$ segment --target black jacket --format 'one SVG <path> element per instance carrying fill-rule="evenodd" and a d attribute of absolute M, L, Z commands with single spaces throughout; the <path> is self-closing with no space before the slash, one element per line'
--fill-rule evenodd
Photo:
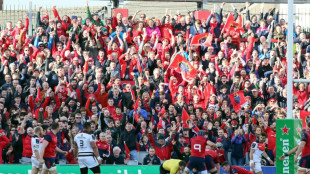
<path fill-rule="evenodd" d="M 124 160 L 125 162 L 125 160 L 124 156 L 120 155 L 118 156 L 120 157 L 114 157 L 116 156 L 112 155 L 111 156 L 107 158 L 106 163 L 107 164 L 125 164 Z"/>
<path fill-rule="evenodd" d="M 137 124 L 136 129 L 132 129 L 132 130 L 128 132 L 129 131 L 125 130 L 121 133 L 120 140 L 121 144 L 120 142 L 121 148 L 124 150 L 125 149 L 123 143 L 124 142 L 125 142 L 127 146 L 130 151 L 133 150 L 137 150 L 137 145 L 136 147 L 137 140 L 136 136 L 140 131 L 140 125 L 138 125 Z"/>
<path fill-rule="evenodd" d="M 143 165 L 149 165 L 147 164 L 151 163 L 151 165 L 160 165 L 161 163 L 161 162 L 158 156 L 155 155 L 151 158 L 149 154 L 147 155 L 146 156 L 143 161 Z"/>

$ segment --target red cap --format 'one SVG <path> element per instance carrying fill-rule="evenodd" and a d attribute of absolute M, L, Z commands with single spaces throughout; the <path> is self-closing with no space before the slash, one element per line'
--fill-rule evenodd
<path fill-rule="evenodd" d="M 91 57 L 87 60 L 89 61 L 93 61 L 95 60 Z"/>
<path fill-rule="evenodd" d="M 274 98 L 272 98 L 268 100 L 268 103 L 272 101 L 276 102 L 278 101 Z"/>
<path fill-rule="evenodd" d="M 0 129 L 0 133 L 1 133 L 5 131 L 4 129 Z"/>

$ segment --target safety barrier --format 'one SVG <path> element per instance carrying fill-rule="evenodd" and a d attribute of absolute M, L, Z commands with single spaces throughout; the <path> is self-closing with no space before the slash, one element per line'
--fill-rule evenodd
<path fill-rule="evenodd" d="M 103 165 L 99 168 L 101 168 L 101 172 L 105 174 L 159 174 L 159 166 L 152 166 L 142 165 L 136 166 L 116 165 Z M 0 174 L 31 174 L 31 165 L 0 165 Z M 77 165 L 57 165 L 57 173 L 60 174 L 80 174 L 79 166 Z M 264 174 L 275 174 L 276 172 L 276 167 L 262 167 L 263 171 Z M 222 169 L 221 170 L 221 174 L 226 174 Z M 249 170 L 249 167 L 243 167 L 248 170 Z"/>

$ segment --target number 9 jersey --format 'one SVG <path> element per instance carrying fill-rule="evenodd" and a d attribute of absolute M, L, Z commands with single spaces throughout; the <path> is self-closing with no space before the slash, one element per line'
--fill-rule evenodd
<path fill-rule="evenodd" d="M 207 139 L 202 136 L 197 136 L 191 139 L 191 156 L 196 157 L 205 158 L 205 151 Z"/>

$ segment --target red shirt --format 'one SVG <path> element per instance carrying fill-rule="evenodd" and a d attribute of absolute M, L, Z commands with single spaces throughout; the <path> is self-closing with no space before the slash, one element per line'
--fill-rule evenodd
<path fill-rule="evenodd" d="M 49 142 L 45 150 L 43 157 L 48 158 L 55 158 L 56 150 L 57 140 L 57 136 L 51 131 L 49 131 L 44 137 L 44 142 L 45 140 Z"/>
<path fill-rule="evenodd" d="M 306 143 L 303 149 L 301 154 L 301 158 L 307 156 L 309 156 L 310 154 L 310 131 L 305 131 L 307 132 L 303 132 L 302 139 L 302 141 L 305 141 Z"/>
<path fill-rule="evenodd" d="M 123 114 L 118 114 L 114 113 L 116 114 L 112 115 L 112 119 L 115 121 L 118 120 L 122 120 Z"/>
<path fill-rule="evenodd" d="M 9 140 L 5 135 L 1 135 L 0 138 L 0 153 L 1 151 L 0 156 L 0 164 L 2 164 L 3 163 L 2 158 L 2 150 L 8 145 L 10 141 Z"/>
<path fill-rule="evenodd" d="M 217 152 L 214 151 L 210 149 L 206 149 L 205 152 L 205 156 L 210 156 L 213 160 L 215 163 L 219 163 L 218 156 Z"/>
<path fill-rule="evenodd" d="M 108 109 L 111 115 L 115 115 L 116 114 L 115 107 L 116 106 L 108 106 L 103 109 Z"/>
<path fill-rule="evenodd" d="M 100 140 L 99 139 L 96 143 L 96 147 L 97 146 L 99 151 L 103 151 L 104 152 L 105 151 L 111 153 L 110 150 L 110 145 L 106 142 L 105 141 L 103 142 Z"/>
<path fill-rule="evenodd" d="M 268 139 L 268 143 L 267 150 L 273 150 L 275 148 L 276 144 L 276 132 L 273 130 L 268 126 L 265 130 L 266 134 L 267 132 Z"/>
<path fill-rule="evenodd" d="M 195 157 L 199 157 L 204 158 L 205 156 L 206 155 L 202 152 L 205 152 L 206 143 L 206 139 L 202 136 L 197 136 L 191 139 L 191 156 Z"/>
<path fill-rule="evenodd" d="M 253 172 L 247 170 L 242 168 L 242 167 L 235 166 L 231 166 L 230 170 L 230 174 L 253 174 Z"/>
<path fill-rule="evenodd" d="M 28 135 L 22 134 L 23 149 L 22 156 L 25 157 L 29 157 L 29 159 L 32 155 L 31 139 L 32 138 Z"/>

